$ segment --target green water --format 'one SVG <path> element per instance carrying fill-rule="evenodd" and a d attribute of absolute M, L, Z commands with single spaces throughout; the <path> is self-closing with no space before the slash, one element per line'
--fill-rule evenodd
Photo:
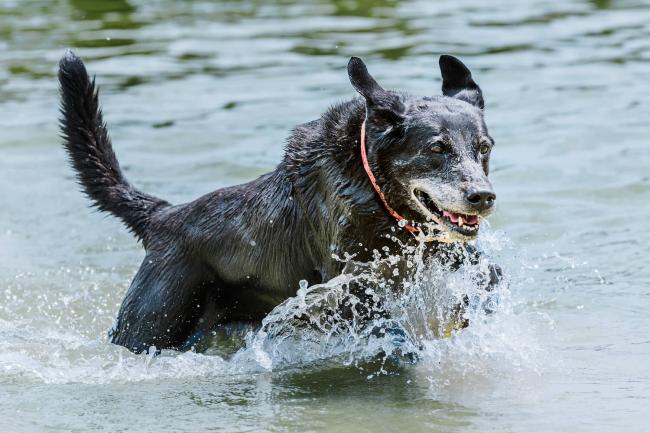
<path fill-rule="evenodd" d="M 264 1 L 0 0 L 0 432 L 111 431 L 157 432 L 244 431 L 421 432 L 645 432 L 650 405 L 650 279 L 646 217 L 650 195 L 648 124 L 650 113 L 650 3 L 639 1 L 390 1 Z M 430 348 L 437 362 L 393 368 L 390 374 L 375 375 L 377 367 L 328 361 L 279 371 L 240 370 L 221 357 L 190 353 L 147 358 L 108 344 L 105 337 L 143 252 L 116 220 L 91 211 L 76 186 L 58 139 L 56 63 L 68 46 L 83 57 L 101 85 L 103 106 L 118 156 L 130 180 L 144 190 L 178 204 L 216 188 L 245 181 L 272 169 L 279 160 L 289 128 L 318 116 L 328 105 L 354 96 L 344 68 L 350 55 L 361 56 L 382 85 L 424 95 L 440 93 L 437 55 L 450 52 L 467 62 L 485 93 L 487 122 L 497 143 L 492 158 L 492 179 L 499 198 L 488 236 L 499 241 L 504 268 L 513 276 L 511 313 L 501 316 L 500 332 L 479 338 L 458 338 Z"/>

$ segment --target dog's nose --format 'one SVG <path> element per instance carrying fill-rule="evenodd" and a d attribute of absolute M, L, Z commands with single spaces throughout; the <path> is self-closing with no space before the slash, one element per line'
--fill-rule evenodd
<path fill-rule="evenodd" d="M 480 190 L 472 189 L 467 192 L 466 197 L 467 201 L 479 211 L 484 211 L 489 209 L 493 207 L 496 197 L 495 193 L 491 190 Z"/>

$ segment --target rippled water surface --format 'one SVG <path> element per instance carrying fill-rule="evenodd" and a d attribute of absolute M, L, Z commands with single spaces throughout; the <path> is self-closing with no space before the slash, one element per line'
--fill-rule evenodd
<path fill-rule="evenodd" d="M 0 432 L 79 431 L 147 431 L 548 432 L 644 432 L 650 407 L 650 279 L 646 219 L 650 197 L 648 126 L 650 111 L 650 3 L 638 1 L 444 1 L 348 0 L 272 1 L 0 0 Z M 353 96 L 344 68 L 350 55 L 362 56 L 383 85 L 420 94 L 439 94 L 438 54 L 449 52 L 464 59 L 485 91 L 487 120 L 497 144 L 492 157 L 492 178 L 499 198 L 497 211 L 480 241 L 510 276 L 497 314 L 447 338 L 422 341 L 418 363 L 368 358 L 350 340 L 326 350 L 298 342 L 269 343 L 261 334 L 249 335 L 249 346 L 231 359 L 214 352 L 137 356 L 107 343 L 106 332 L 143 254 L 140 245 L 113 219 L 91 211 L 78 190 L 58 139 L 56 65 L 65 48 L 74 47 L 101 84 L 104 109 L 116 150 L 129 179 L 141 188 L 178 204 L 221 186 L 243 182 L 272 169 L 280 158 L 289 128 L 316 117 L 330 104 Z M 444 286 L 463 289 L 468 282 L 457 276 Z"/>

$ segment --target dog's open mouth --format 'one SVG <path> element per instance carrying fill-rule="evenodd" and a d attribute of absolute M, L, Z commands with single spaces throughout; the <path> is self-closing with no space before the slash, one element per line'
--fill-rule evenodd
<path fill-rule="evenodd" d="M 429 194 L 424 191 L 416 188 L 413 193 L 417 200 L 429 213 L 428 217 L 440 225 L 443 225 L 447 228 L 462 235 L 470 237 L 476 236 L 480 225 L 480 217 L 477 215 L 470 215 L 458 213 L 442 209 L 436 204 Z"/>

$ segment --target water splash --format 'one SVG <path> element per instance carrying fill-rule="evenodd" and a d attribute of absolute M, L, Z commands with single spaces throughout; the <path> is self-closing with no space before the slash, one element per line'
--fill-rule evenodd
<path fill-rule="evenodd" d="M 472 260 L 466 255 L 458 267 L 449 264 L 449 255 L 444 254 L 437 258 L 425 259 L 425 243 L 407 252 L 406 268 L 412 275 L 399 291 L 394 290 L 395 282 L 404 270 L 402 258 L 375 251 L 375 260 L 367 264 L 354 263 L 349 257 L 344 260 L 350 265 L 343 274 L 325 283 L 309 286 L 302 282 L 297 295 L 278 306 L 264 319 L 261 328 L 248 334 L 245 347 L 234 356 L 232 362 L 245 368 L 256 366 L 264 370 L 280 369 L 333 359 L 346 364 L 358 364 L 375 359 L 381 359 L 379 373 L 385 372 L 384 365 L 388 360 L 406 363 L 418 361 L 432 372 L 461 376 L 475 374 L 488 376 L 517 369 L 540 370 L 541 347 L 528 331 L 531 317 L 524 311 L 509 289 L 512 279 L 506 276 L 488 290 L 486 278 L 492 272 L 487 257 L 498 254 L 508 245 L 505 236 L 490 234 L 481 238 L 481 248 L 487 252 L 484 258 Z"/>
<path fill-rule="evenodd" d="M 547 326 L 547 320 L 525 305 L 524 298 L 513 294 L 511 287 L 528 281 L 526 277 L 511 273 L 518 263 L 508 246 L 505 236 L 487 231 L 479 241 L 481 249 L 503 265 L 509 275 L 490 291 L 486 291 L 484 277 L 489 271 L 488 260 L 466 261 L 453 270 L 444 259 L 425 260 L 422 245 L 407 251 L 409 259 L 405 262 L 385 251 L 377 251 L 371 264 L 359 264 L 349 257 L 341 259 L 347 266 L 341 275 L 325 283 L 310 286 L 303 280 L 296 295 L 275 308 L 258 329 L 242 326 L 225 327 L 205 353 L 165 351 L 159 356 L 134 355 L 123 348 L 108 344 L 104 333 L 113 318 L 113 307 L 119 303 L 119 293 L 100 291 L 101 286 L 114 286 L 114 281 L 97 283 L 103 276 L 91 270 L 77 274 L 66 269 L 50 277 L 51 294 L 31 300 L 23 295 L 33 290 L 26 278 L 7 287 L 0 317 L 0 380 L 4 382 L 32 381 L 48 383 L 105 383 L 142 381 L 164 378 L 183 378 L 230 375 L 336 363 L 357 366 L 368 372 L 368 376 L 390 372 L 390 365 L 415 365 L 435 387 L 441 389 L 471 376 L 488 377 L 509 375 L 520 370 L 540 371 L 544 352 L 534 337 L 534 326 Z M 407 272 L 412 275 L 399 291 L 394 291 L 395 283 Z M 34 276 L 40 282 L 43 276 Z"/>

